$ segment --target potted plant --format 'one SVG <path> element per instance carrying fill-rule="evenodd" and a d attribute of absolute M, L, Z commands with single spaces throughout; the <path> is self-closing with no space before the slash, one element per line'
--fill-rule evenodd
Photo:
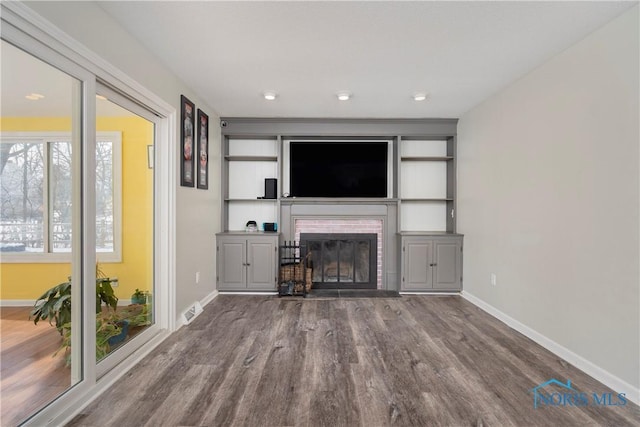
<path fill-rule="evenodd" d="M 124 341 L 132 329 L 140 328 L 151 324 L 151 317 L 149 311 L 149 307 L 147 304 L 119 308 L 121 309 L 111 311 L 111 310 L 96 314 L 96 360 L 98 361 L 102 359 L 118 344 Z M 66 360 L 67 366 L 70 366 L 71 358 L 71 352 L 67 350 L 71 349 L 71 322 L 62 325 L 62 333 L 63 339 L 60 347 L 55 354 L 62 350 L 67 351 Z"/>
<path fill-rule="evenodd" d="M 34 324 L 37 324 L 40 319 L 47 319 L 51 325 L 55 320 L 55 325 L 59 332 L 63 335 L 63 327 L 71 321 L 71 277 L 68 277 L 68 281 L 59 284 L 49 289 L 37 299 L 31 312 L 29 318 L 34 320 Z M 102 312 L 102 302 L 108 308 L 116 309 L 118 300 L 111 284 L 112 280 L 104 275 L 98 266 L 96 266 L 96 313 Z"/>
<path fill-rule="evenodd" d="M 132 305 L 125 307 L 120 307 L 117 312 L 118 318 L 128 321 L 131 328 L 142 327 L 151 325 L 151 315 L 149 311 L 150 306 L 147 304 L 142 305 Z"/>
<path fill-rule="evenodd" d="M 128 333 L 129 321 L 125 319 L 119 319 L 114 311 L 105 313 L 100 313 L 96 315 L 96 361 L 103 359 L 111 350 L 117 344 L 125 340 Z M 60 348 L 54 353 L 54 357 L 59 351 L 64 350 L 66 353 L 66 365 L 70 367 L 71 361 L 71 352 L 69 351 L 71 347 L 71 322 L 62 325 L 62 342 Z"/>
<path fill-rule="evenodd" d="M 147 292 L 145 291 L 140 291 L 137 287 L 131 297 L 131 303 L 134 304 L 146 304 L 147 300 Z"/>
<path fill-rule="evenodd" d="M 71 321 L 71 280 L 61 283 L 49 289 L 41 296 L 37 299 L 31 312 L 29 318 L 34 320 L 34 324 L 37 324 L 40 319 L 48 319 L 50 324 L 55 320 L 55 325 L 60 334 L 63 334 L 63 327 Z"/>

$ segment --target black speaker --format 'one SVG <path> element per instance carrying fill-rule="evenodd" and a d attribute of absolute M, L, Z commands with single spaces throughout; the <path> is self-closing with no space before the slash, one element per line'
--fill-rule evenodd
<path fill-rule="evenodd" d="M 276 199 L 277 197 L 277 179 L 275 178 L 265 178 L 265 189 L 264 198 L 267 199 Z"/>

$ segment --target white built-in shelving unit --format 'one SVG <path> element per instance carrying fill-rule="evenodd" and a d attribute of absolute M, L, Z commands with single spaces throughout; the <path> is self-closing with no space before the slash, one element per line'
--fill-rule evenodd
<path fill-rule="evenodd" d="M 397 199 L 399 211 L 398 232 L 422 232 L 455 233 L 455 137 L 443 137 L 435 139 L 416 137 L 396 137 L 393 143 L 397 145 L 397 162 L 393 162 L 397 170 L 389 172 L 391 177 L 397 184 L 396 193 L 389 196 Z M 260 228 L 263 222 L 278 222 L 280 215 L 279 199 L 263 199 L 265 178 L 278 178 L 278 195 L 281 191 L 282 179 L 282 140 L 280 136 L 247 138 L 234 136 L 223 138 L 223 171 L 222 176 L 223 196 L 223 230 L 228 231 L 244 231 L 247 221 L 255 220 Z"/>
<path fill-rule="evenodd" d="M 228 231 L 243 231 L 247 222 L 254 219 L 257 223 L 260 229 L 263 222 L 278 222 L 279 212 L 278 199 L 263 199 L 265 188 L 265 178 L 279 178 L 279 163 L 280 141 L 277 137 L 270 138 L 263 137 L 259 138 L 223 138 L 223 168 L 222 181 L 224 198 L 223 203 L 223 230 Z"/>
<path fill-rule="evenodd" d="M 455 185 L 454 138 L 428 139 L 399 137 L 399 191 L 400 219 L 399 230 L 403 232 L 455 232 L 454 226 L 455 208 Z"/>

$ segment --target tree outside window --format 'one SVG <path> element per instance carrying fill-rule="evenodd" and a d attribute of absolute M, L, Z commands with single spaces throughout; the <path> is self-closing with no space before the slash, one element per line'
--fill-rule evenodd
<path fill-rule="evenodd" d="M 0 250 L 3 255 L 16 254 L 42 254 L 71 252 L 72 234 L 71 227 L 72 203 L 72 155 L 70 141 L 59 138 L 11 138 L 4 135 L 0 143 Z M 101 253 L 112 253 L 116 250 L 115 221 L 116 203 L 114 167 L 114 141 L 99 137 L 96 147 L 96 250 Z"/>

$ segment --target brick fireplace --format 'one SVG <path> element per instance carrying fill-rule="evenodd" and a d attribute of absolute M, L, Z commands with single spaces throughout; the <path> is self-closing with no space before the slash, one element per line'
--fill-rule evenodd
<path fill-rule="evenodd" d="M 383 198 L 373 199 L 320 199 L 288 198 L 281 200 L 281 212 L 280 223 L 281 240 L 292 240 L 299 241 L 301 233 L 324 233 L 374 234 L 376 238 L 375 259 L 376 288 L 386 290 L 399 290 L 398 276 L 399 242 L 397 235 L 398 214 L 396 200 Z"/>
<path fill-rule="evenodd" d="M 350 219 L 328 218 L 318 218 L 314 219 L 295 219 L 295 241 L 301 241 L 301 235 L 307 234 L 316 235 L 335 235 L 338 240 L 339 236 L 362 235 L 374 235 L 376 238 L 376 246 L 374 255 L 376 262 L 375 268 L 371 270 L 376 272 L 375 287 L 382 290 L 383 262 L 383 221 L 380 219 Z M 351 280 L 356 281 L 356 275 L 352 273 Z M 352 288 L 364 287 L 354 284 Z M 349 288 L 349 283 L 344 283 L 345 288 Z"/>

